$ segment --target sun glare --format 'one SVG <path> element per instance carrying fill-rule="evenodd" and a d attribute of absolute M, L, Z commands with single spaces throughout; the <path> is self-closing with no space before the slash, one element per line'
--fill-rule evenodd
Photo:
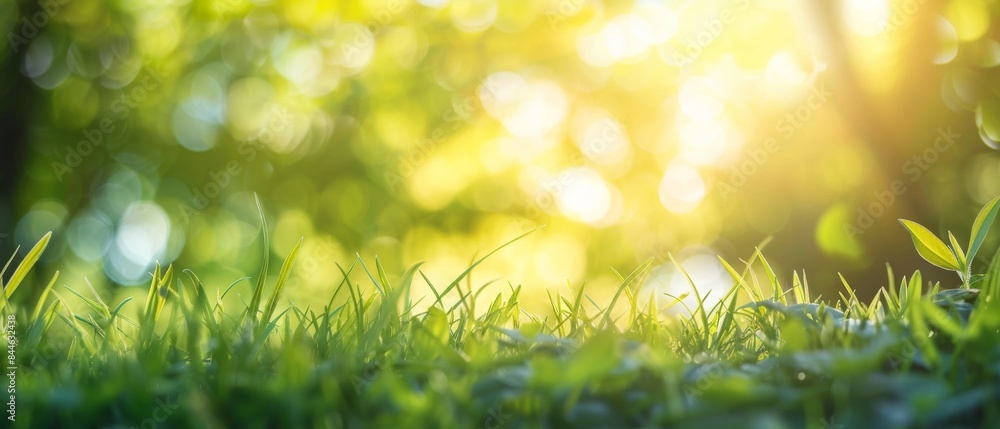
<path fill-rule="evenodd" d="M 608 184 L 604 181 L 598 172 L 590 168 L 583 167 L 571 169 L 561 172 L 558 177 L 563 186 L 556 196 L 559 208 L 565 216 L 589 224 L 598 224 L 607 216 L 611 208 L 612 194 Z"/>

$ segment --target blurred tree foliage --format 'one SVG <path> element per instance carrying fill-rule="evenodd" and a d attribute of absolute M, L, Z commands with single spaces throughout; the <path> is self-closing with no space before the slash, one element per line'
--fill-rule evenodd
<path fill-rule="evenodd" d="M 807 268 L 814 287 L 832 294 L 841 270 L 858 285 L 883 283 L 882 262 L 890 261 L 902 271 L 923 266 L 911 256 L 907 236 L 893 219 L 906 216 L 943 229 L 965 231 L 977 208 L 1000 192 L 1000 142 L 1000 101 L 995 70 L 1000 54 L 995 3 L 982 0 L 850 0 L 802 4 L 789 0 L 633 1 L 365 0 L 347 2 L 238 0 L 198 1 L 4 0 L 0 14 L 9 43 L 0 50 L 5 138 L 0 187 L 0 223 L 11 239 L 0 244 L 5 252 L 50 230 L 58 231 L 47 256 L 50 265 L 114 286 L 144 283 L 154 261 L 173 262 L 227 279 L 235 272 L 250 272 L 259 257 L 253 190 L 265 201 L 274 232 L 270 251 L 284 255 L 300 236 L 307 236 L 300 276 L 302 296 L 320 295 L 321 280 L 338 272 L 332 263 L 376 254 L 393 270 L 424 259 L 429 279 L 444 280 L 459 273 L 476 253 L 540 224 L 548 226 L 485 264 L 477 280 L 499 278 L 527 285 L 536 299 L 549 287 L 616 284 L 609 266 L 629 270 L 650 256 L 663 265 L 672 251 L 703 285 L 722 286 L 726 277 L 710 253 L 747 256 L 764 237 L 775 236 L 768 252 L 782 275 Z M 674 292 L 685 285 L 667 265 L 653 270 L 646 291 Z"/>

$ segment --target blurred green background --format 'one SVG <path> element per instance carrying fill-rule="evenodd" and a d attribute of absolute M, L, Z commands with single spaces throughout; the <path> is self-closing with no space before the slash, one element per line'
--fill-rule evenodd
<path fill-rule="evenodd" d="M 0 22 L 8 41 L 0 50 L 4 150 L 0 162 L 0 253 L 7 255 L 53 229 L 57 233 L 44 259 L 48 271 L 62 270 L 61 283 L 81 288 L 84 275 L 103 293 L 120 295 L 147 281 L 154 262 L 191 268 L 217 288 L 255 270 L 261 256 L 253 191 L 262 197 L 273 233 L 269 251 L 277 265 L 301 236 L 306 238 L 290 298 L 299 302 L 327 296 L 341 277 L 334 261 L 348 267 L 358 254 L 370 262 L 376 254 L 392 274 L 422 260 L 427 278 L 439 285 L 458 275 L 477 256 L 540 224 L 546 227 L 493 257 L 472 275 L 475 285 L 498 279 L 489 291 L 523 284 L 528 308 L 547 307 L 546 289 L 565 292 L 586 285 L 596 299 L 609 296 L 618 282 L 612 269 L 628 272 L 650 257 L 656 262 L 640 293 L 681 293 L 688 287 L 666 258 L 672 252 L 706 291 L 730 285 L 714 254 L 735 262 L 771 235 L 765 254 L 782 278 L 804 269 L 815 294 L 835 297 L 841 272 L 866 297 L 885 283 L 885 262 L 902 272 L 917 268 L 952 287 L 957 281 L 919 261 L 896 218 L 907 217 L 964 239 L 979 206 L 1000 193 L 1000 73 L 1000 26 L 992 24 L 1000 5 L 988 0 L 698 1 L 497 0 L 207 1 L 1 0 Z M 421 280 L 413 293 L 429 293 Z"/>

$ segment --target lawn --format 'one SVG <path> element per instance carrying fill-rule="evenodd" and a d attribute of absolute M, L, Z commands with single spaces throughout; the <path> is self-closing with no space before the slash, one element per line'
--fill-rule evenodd
<path fill-rule="evenodd" d="M 282 291 L 294 267 L 298 245 L 290 252 L 273 284 L 269 284 L 266 257 L 259 272 L 226 285 L 204 285 L 195 272 L 178 267 L 156 267 L 145 302 L 104 302 L 96 292 L 60 286 L 58 276 L 47 285 L 24 282 L 52 235 L 45 235 L 14 270 L 4 290 L 10 401 L 6 413 L 8 427 L 193 428 L 233 427 L 411 428 L 987 428 L 1000 426 L 1000 310 L 1000 252 L 980 248 L 1000 208 L 1000 197 L 983 208 L 964 247 L 953 234 L 942 241 L 918 224 L 902 220 L 921 258 L 958 275 L 954 284 L 926 284 L 919 271 L 901 277 L 888 268 L 886 283 L 872 302 L 860 301 L 847 281 L 838 297 L 811 297 L 807 280 L 796 275 L 791 285 L 781 285 L 760 251 L 735 265 L 723 262 L 734 280 L 731 290 L 713 307 L 700 305 L 667 315 L 663 309 L 684 297 L 653 296 L 647 302 L 634 291 L 649 267 L 649 262 L 622 276 L 613 301 L 596 303 L 582 287 L 571 296 L 550 295 L 551 313 L 533 316 L 519 308 L 520 285 L 498 295 L 486 309 L 475 305 L 480 287 L 469 283 L 469 274 L 490 254 L 478 260 L 450 283 L 433 286 L 434 297 L 413 297 L 408 286 L 422 273 L 419 264 L 398 275 L 387 274 L 379 261 L 357 260 L 341 266 L 342 278 L 329 280 L 330 300 L 324 305 L 297 306 L 282 299 Z M 221 304 L 228 294 L 241 294 L 244 305 L 235 308 Z M 972 263 L 978 254 L 996 252 L 987 268 Z M 351 272 L 363 272 L 371 284 L 350 282 Z M 262 244 L 267 247 L 267 225 L 262 221 Z M 706 301 L 692 286 L 697 302 Z"/>
<path fill-rule="evenodd" d="M 698 428 L 1000 428 L 1000 147 L 1000 2 L 989 0 L 337 0 L 11 0 L 0 3 L 0 130 L 0 319 L 7 403 L 1 428 Z"/>

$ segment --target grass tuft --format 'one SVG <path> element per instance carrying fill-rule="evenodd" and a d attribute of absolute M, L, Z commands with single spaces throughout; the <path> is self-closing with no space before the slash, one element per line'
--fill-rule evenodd
<path fill-rule="evenodd" d="M 58 272 L 31 303 L 25 294 L 14 294 L 52 237 L 47 233 L 15 270 L 2 295 L 1 310 L 15 322 L 17 383 L 15 427 L 155 427 L 159 428 L 272 427 L 356 428 L 371 427 L 515 428 L 869 428 L 1000 427 L 1000 251 L 982 273 L 971 273 L 971 262 L 996 214 L 995 203 L 981 214 L 967 256 L 950 234 L 951 249 L 923 228 L 907 223 L 921 256 L 957 271 L 964 281 L 958 290 L 925 283 L 919 270 L 900 280 L 887 265 L 887 283 L 870 302 L 860 300 L 846 278 L 837 301 L 812 298 L 805 274 L 793 273 L 790 286 L 782 283 L 758 248 L 739 271 L 721 258 L 734 283 L 721 298 L 710 302 L 691 281 L 694 307 L 681 302 L 686 296 L 640 296 L 639 287 L 653 261 L 647 261 L 625 276 L 617 273 L 621 284 L 608 304 L 596 303 L 581 286 L 569 296 L 549 292 L 549 314 L 530 315 L 519 307 L 521 287 L 512 285 L 483 308 L 475 305 L 485 286 L 474 287 L 471 272 L 499 248 L 478 259 L 442 289 L 432 284 L 416 265 L 393 277 L 376 258 L 371 267 L 358 256 L 331 284 L 329 302 L 301 307 L 281 298 L 302 240 L 289 253 L 266 300 L 267 250 L 249 302 L 235 308 L 223 304 L 227 294 L 249 277 L 212 288 L 191 271 L 155 266 L 144 303 L 106 303 L 96 294 L 56 286 Z M 419 276 L 431 286 L 433 297 L 413 297 L 409 286 Z M 371 284 L 354 283 L 353 271 L 362 270 Z M 666 310 L 679 303 L 687 313 L 679 317 Z M 262 243 L 268 249 L 267 228 L 262 216 Z"/>

